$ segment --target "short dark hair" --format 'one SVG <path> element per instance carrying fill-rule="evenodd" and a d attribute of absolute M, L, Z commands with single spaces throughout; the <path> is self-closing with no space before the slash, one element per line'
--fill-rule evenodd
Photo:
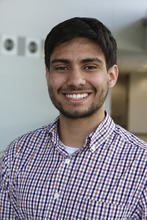
<path fill-rule="evenodd" d="M 117 46 L 116 41 L 112 35 L 110 30 L 101 22 L 98 20 L 94 18 L 80 17 L 74 17 L 56 25 L 48 34 L 45 40 L 45 49 L 44 47 L 45 53 L 45 63 L 47 68 L 49 69 L 50 67 L 50 57 L 53 52 L 54 49 L 60 44 L 73 39 L 73 38 L 80 37 L 86 38 L 95 42 L 96 42 L 101 49 L 105 56 L 107 69 L 108 69 L 115 64 L 116 64 L 117 60 Z"/>

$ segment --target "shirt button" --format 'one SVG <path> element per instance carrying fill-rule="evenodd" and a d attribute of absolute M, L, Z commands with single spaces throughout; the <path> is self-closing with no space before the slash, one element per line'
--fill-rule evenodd
<path fill-rule="evenodd" d="M 70 159 L 66 159 L 65 162 L 65 164 L 69 165 L 70 161 Z"/>
<path fill-rule="evenodd" d="M 59 193 L 57 191 L 54 196 L 54 199 L 58 199 L 59 197 Z"/>
<path fill-rule="evenodd" d="M 92 151 L 95 151 L 95 146 L 93 146 L 91 147 Z"/>

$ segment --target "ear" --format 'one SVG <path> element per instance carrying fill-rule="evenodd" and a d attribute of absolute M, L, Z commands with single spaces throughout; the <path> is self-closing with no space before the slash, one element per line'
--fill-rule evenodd
<path fill-rule="evenodd" d="M 109 85 L 109 89 L 110 88 L 114 87 L 117 81 L 118 77 L 118 72 L 119 74 L 118 67 L 117 65 L 113 65 L 113 66 L 109 68 L 108 73 L 109 80 L 108 78 Z"/>

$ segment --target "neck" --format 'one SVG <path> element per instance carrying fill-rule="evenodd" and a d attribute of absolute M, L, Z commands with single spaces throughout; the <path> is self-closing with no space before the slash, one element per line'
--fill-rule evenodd
<path fill-rule="evenodd" d="M 98 125 L 102 122 L 105 116 L 104 109 L 103 111 L 97 112 L 92 115 L 88 117 L 75 119 L 68 118 L 61 114 L 59 118 L 59 135 L 60 139 L 65 145 L 78 148 L 84 145 L 86 138 L 93 130 L 95 130 Z"/>

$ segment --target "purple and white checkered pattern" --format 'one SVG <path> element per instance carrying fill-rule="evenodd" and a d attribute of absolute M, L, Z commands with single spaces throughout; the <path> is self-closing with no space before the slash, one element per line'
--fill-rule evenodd
<path fill-rule="evenodd" d="M 124 219 L 132 220 L 147 219 L 147 208 L 146 181 L 146 150 L 147 144 L 117 125 L 116 126 L 110 116 L 106 115 L 105 120 L 98 126 L 96 130 L 89 135 L 84 146 L 70 156 L 65 151 L 59 144 L 59 140 L 57 130 L 58 118 L 53 124 L 41 128 L 22 136 L 11 143 L 4 155 L 1 162 L 0 179 L 0 220 L 43 220 L 47 219 L 62 220 L 70 220 L 74 219 L 83 220 L 112 220 Z"/>

